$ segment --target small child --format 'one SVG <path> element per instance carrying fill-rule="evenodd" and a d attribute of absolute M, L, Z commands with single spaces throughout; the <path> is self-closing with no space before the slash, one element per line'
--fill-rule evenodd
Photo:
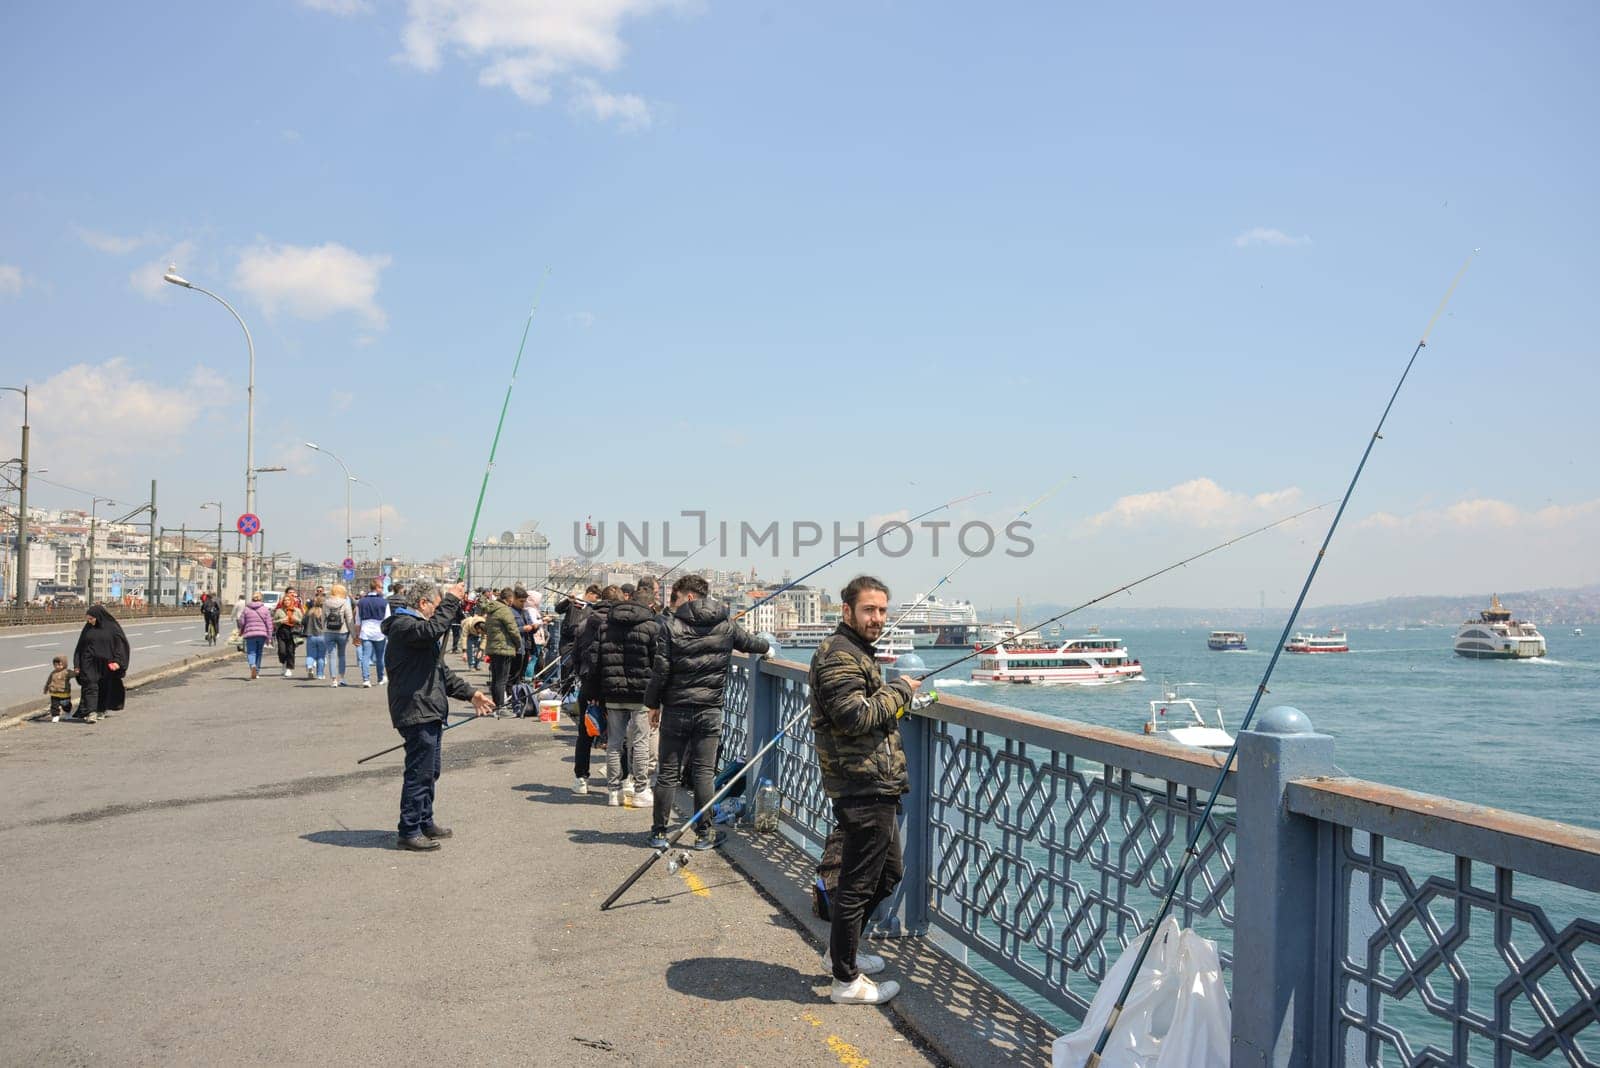
<path fill-rule="evenodd" d="M 58 655 L 53 658 L 53 669 L 48 678 L 43 691 L 51 698 L 51 722 L 60 722 L 63 716 L 70 717 L 72 712 L 71 689 L 70 679 L 78 674 L 77 670 L 69 668 L 66 657 Z"/>

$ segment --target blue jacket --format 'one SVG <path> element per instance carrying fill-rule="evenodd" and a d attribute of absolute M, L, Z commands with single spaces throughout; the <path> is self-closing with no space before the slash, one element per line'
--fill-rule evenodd
<path fill-rule="evenodd" d="M 357 600 L 357 626 L 358 630 L 361 622 L 368 620 L 382 621 L 388 612 L 388 603 L 381 593 L 370 592 Z"/>

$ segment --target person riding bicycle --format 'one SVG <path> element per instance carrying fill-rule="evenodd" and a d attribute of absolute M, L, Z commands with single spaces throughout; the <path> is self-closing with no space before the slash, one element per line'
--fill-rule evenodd
<path fill-rule="evenodd" d="M 208 594 L 202 598 L 201 611 L 205 625 L 205 639 L 208 644 L 215 644 L 218 634 L 221 611 L 219 598 Z"/>

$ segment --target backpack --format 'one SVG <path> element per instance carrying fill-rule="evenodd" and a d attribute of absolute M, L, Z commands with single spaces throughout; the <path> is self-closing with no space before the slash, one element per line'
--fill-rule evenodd
<path fill-rule="evenodd" d="M 533 688 L 525 682 L 518 682 L 511 687 L 508 696 L 508 706 L 514 717 L 520 718 L 532 712 L 536 714 L 537 706 Z"/>
<path fill-rule="evenodd" d="M 325 631 L 337 633 L 344 631 L 344 606 L 336 607 L 326 607 L 324 612 L 325 620 Z"/>

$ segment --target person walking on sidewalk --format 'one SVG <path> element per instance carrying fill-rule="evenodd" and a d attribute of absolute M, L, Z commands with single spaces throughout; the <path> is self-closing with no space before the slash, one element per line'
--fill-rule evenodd
<path fill-rule="evenodd" d="M 325 651 L 326 672 L 332 686 L 343 686 L 347 663 L 347 644 L 354 625 L 354 612 L 347 596 L 347 590 L 342 584 L 334 583 L 331 588 L 330 594 L 324 601 Z M 337 672 L 333 666 L 337 658 Z"/>
<path fill-rule="evenodd" d="M 244 644 L 250 680 L 257 680 L 262 663 L 265 646 L 273 631 L 272 614 L 263 601 L 261 592 L 256 591 L 251 598 L 238 612 L 236 624 Z"/>
<path fill-rule="evenodd" d="M 827 957 L 833 977 L 830 999 L 839 1004 L 884 1004 L 899 992 L 898 982 L 876 983 L 865 974 L 883 969 L 883 958 L 859 950 L 863 924 L 901 881 L 903 870 L 898 822 L 901 796 L 909 791 L 907 764 L 898 726 L 899 715 L 920 687 L 920 681 L 904 677 L 885 684 L 873 647 L 887 620 L 889 590 L 879 579 L 864 575 L 855 577 L 841 592 L 842 622 L 820 645 L 810 666 L 811 721 L 823 785 L 843 837 L 842 867 L 831 911 L 831 932 Z"/>
<path fill-rule="evenodd" d="M 72 713 L 71 679 L 77 675 L 76 670 L 70 667 L 65 656 L 58 655 L 53 658 L 51 671 L 44 685 L 44 692 L 50 699 L 50 722 L 60 722 L 63 717 L 70 718 Z"/>
<path fill-rule="evenodd" d="M 125 701 L 124 679 L 128 668 L 131 652 L 128 640 L 121 626 L 106 608 L 97 604 L 87 609 L 86 620 L 73 655 L 73 665 L 77 672 L 81 689 L 80 705 L 74 719 L 92 723 L 108 717 L 109 712 L 123 709 Z"/>
<path fill-rule="evenodd" d="M 214 595 L 207 593 L 204 597 L 201 606 L 201 612 L 204 624 L 205 639 L 208 645 L 215 645 L 219 634 L 221 611 L 220 600 Z"/>
<path fill-rule="evenodd" d="M 762 655 L 770 651 L 769 643 L 732 620 L 726 604 L 711 598 L 705 578 L 690 574 L 679 579 L 672 588 L 673 612 L 666 627 L 668 642 L 666 661 L 656 666 L 644 700 L 651 725 L 660 727 L 659 758 L 650 845 L 664 849 L 675 796 L 685 774 L 692 787 L 696 812 L 705 807 L 713 794 L 714 764 L 722 730 L 724 686 L 733 651 Z M 712 836 L 707 818 L 698 822 L 696 849 L 710 849 L 719 843 L 721 836 Z"/>
<path fill-rule="evenodd" d="M 313 598 L 304 615 L 304 630 L 306 642 L 306 666 L 307 678 L 321 680 L 326 662 L 327 639 L 326 632 L 326 604 L 324 595 L 318 592 Z"/>
<path fill-rule="evenodd" d="M 645 696 L 655 672 L 665 673 L 667 666 L 666 639 L 659 619 L 648 605 L 648 592 L 642 598 L 637 588 L 631 598 L 612 608 L 591 648 L 585 670 L 589 678 L 587 688 L 598 696 L 606 708 L 608 745 L 606 755 L 608 806 L 622 806 L 624 798 L 623 752 L 631 754 L 632 808 L 653 809 L 654 799 L 649 782 L 649 729 L 643 709 Z"/>
<path fill-rule="evenodd" d="M 272 612 L 276 652 L 286 678 L 292 677 L 295 666 L 295 656 L 299 633 L 303 620 L 304 608 L 294 587 L 289 586 Z"/>
<path fill-rule="evenodd" d="M 369 592 L 358 601 L 356 608 L 357 626 L 356 641 L 363 688 L 371 688 L 374 676 L 379 685 L 385 684 L 385 633 L 381 625 L 390 613 L 390 606 L 382 591 L 382 579 L 375 578 L 370 581 Z"/>
<path fill-rule="evenodd" d="M 587 795 L 595 738 L 589 734 L 585 720 L 590 707 L 594 706 L 602 726 L 607 724 L 604 702 L 585 679 L 583 668 L 611 610 L 621 599 L 620 587 L 609 585 L 601 590 L 587 613 L 583 616 L 572 644 L 572 675 L 579 699 L 580 716 L 574 763 L 574 794 Z M 612 741 L 607 738 L 601 740 L 608 748 Z M 615 744 L 622 744 L 621 738 Z"/>
<path fill-rule="evenodd" d="M 520 665 L 520 636 L 515 614 L 510 603 L 514 592 L 508 586 L 488 603 L 485 616 L 483 649 L 488 658 L 491 677 L 491 691 L 496 707 L 495 716 L 509 716 L 508 690 Z"/>
<path fill-rule="evenodd" d="M 466 587 L 458 583 L 442 594 L 433 579 L 419 576 L 407 582 L 403 603 L 381 622 L 389 680 L 387 698 L 392 724 L 406 742 L 397 842 L 401 849 L 423 851 L 438 849 L 440 839 L 452 837 L 452 830 L 435 822 L 434 807 L 436 784 L 441 772 L 442 733 L 448 714 L 448 699 L 469 700 L 478 717 L 493 713 L 493 699 L 469 685 L 446 666 L 440 640 L 460 614 Z"/>

